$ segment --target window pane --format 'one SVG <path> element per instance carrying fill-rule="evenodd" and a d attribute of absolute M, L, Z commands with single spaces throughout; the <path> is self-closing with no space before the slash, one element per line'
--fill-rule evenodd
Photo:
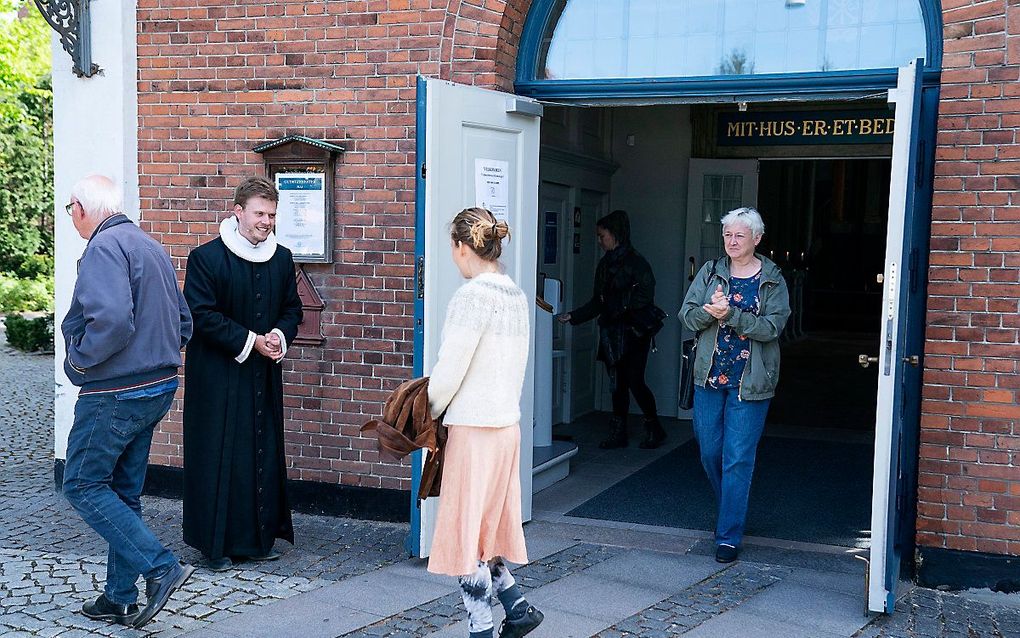
<path fill-rule="evenodd" d="M 561 0 L 552 14 L 560 16 L 542 40 L 551 42 L 540 65 L 540 78 L 579 79 L 735 75 L 886 68 L 899 67 L 915 58 L 925 58 L 925 33 L 918 0 L 806 0 L 804 7 L 786 7 L 786 0 Z"/>

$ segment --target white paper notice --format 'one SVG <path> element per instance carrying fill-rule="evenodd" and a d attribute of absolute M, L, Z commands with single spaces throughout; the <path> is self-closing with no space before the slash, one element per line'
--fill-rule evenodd
<path fill-rule="evenodd" d="M 321 173 L 279 173 L 274 177 L 279 193 L 279 197 L 276 232 L 279 243 L 291 249 L 295 257 L 325 257 L 325 230 L 326 226 L 324 192 L 325 184 L 325 175 Z"/>
<path fill-rule="evenodd" d="M 475 205 L 486 209 L 493 213 L 497 220 L 508 221 L 508 179 L 509 163 L 506 161 L 475 158 Z"/>

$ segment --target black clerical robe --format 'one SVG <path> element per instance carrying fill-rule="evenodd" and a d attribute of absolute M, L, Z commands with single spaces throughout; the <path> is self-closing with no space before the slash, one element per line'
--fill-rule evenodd
<path fill-rule="evenodd" d="M 214 559 L 226 556 L 262 556 L 270 551 L 277 537 L 293 542 L 292 520 L 285 490 L 286 468 L 283 428 L 283 390 L 281 366 L 252 349 L 242 364 L 235 359 L 244 351 L 250 331 L 261 336 L 277 328 L 290 348 L 302 318 L 291 251 L 279 245 L 269 260 L 258 264 L 233 254 L 219 237 L 195 249 L 188 258 L 184 294 L 194 319 L 194 335 L 188 347 L 185 360 L 183 529 L 185 542 Z"/>

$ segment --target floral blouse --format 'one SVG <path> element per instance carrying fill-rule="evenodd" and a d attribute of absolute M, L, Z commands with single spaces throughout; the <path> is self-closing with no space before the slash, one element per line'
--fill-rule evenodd
<path fill-rule="evenodd" d="M 750 344 L 747 337 L 738 335 L 732 327 L 724 324 L 720 326 L 712 366 L 707 379 L 707 386 L 714 389 L 729 388 L 738 388 L 746 364 L 750 356 Z M 759 298 L 761 271 L 748 278 L 730 277 L 729 304 L 738 309 L 758 314 L 760 309 Z"/>

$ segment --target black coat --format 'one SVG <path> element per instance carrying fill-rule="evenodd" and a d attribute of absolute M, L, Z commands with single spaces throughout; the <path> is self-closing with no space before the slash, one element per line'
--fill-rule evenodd
<path fill-rule="evenodd" d="M 287 345 L 292 344 L 303 316 L 297 290 L 294 264 L 291 252 L 279 245 L 272 258 L 261 264 L 247 261 L 230 252 L 219 237 L 195 249 L 189 256 L 183 292 L 194 318 L 194 334 L 185 358 L 184 439 L 184 541 L 210 557 L 263 555 L 270 550 L 276 537 L 293 542 L 293 528 L 285 490 L 286 466 L 283 432 L 283 388 L 281 367 L 253 349 L 243 364 L 235 361 L 244 348 L 250 331 L 262 335 L 277 327 L 283 332 Z"/>
<path fill-rule="evenodd" d="M 598 316 L 599 332 L 599 359 L 612 366 L 630 350 L 634 348 L 637 339 L 631 330 L 634 314 L 645 310 L 654 304 L 655 286 L 655 277 L 647 260 L 629 245 L 625 244 L 605 254 L 600 260 L 596 268 L 592 298 L 579 308 L 570 312 L 572 325 L 578 325 Z M 641 347 L 647 348 L 647 339 L 643 339 Z"/>

